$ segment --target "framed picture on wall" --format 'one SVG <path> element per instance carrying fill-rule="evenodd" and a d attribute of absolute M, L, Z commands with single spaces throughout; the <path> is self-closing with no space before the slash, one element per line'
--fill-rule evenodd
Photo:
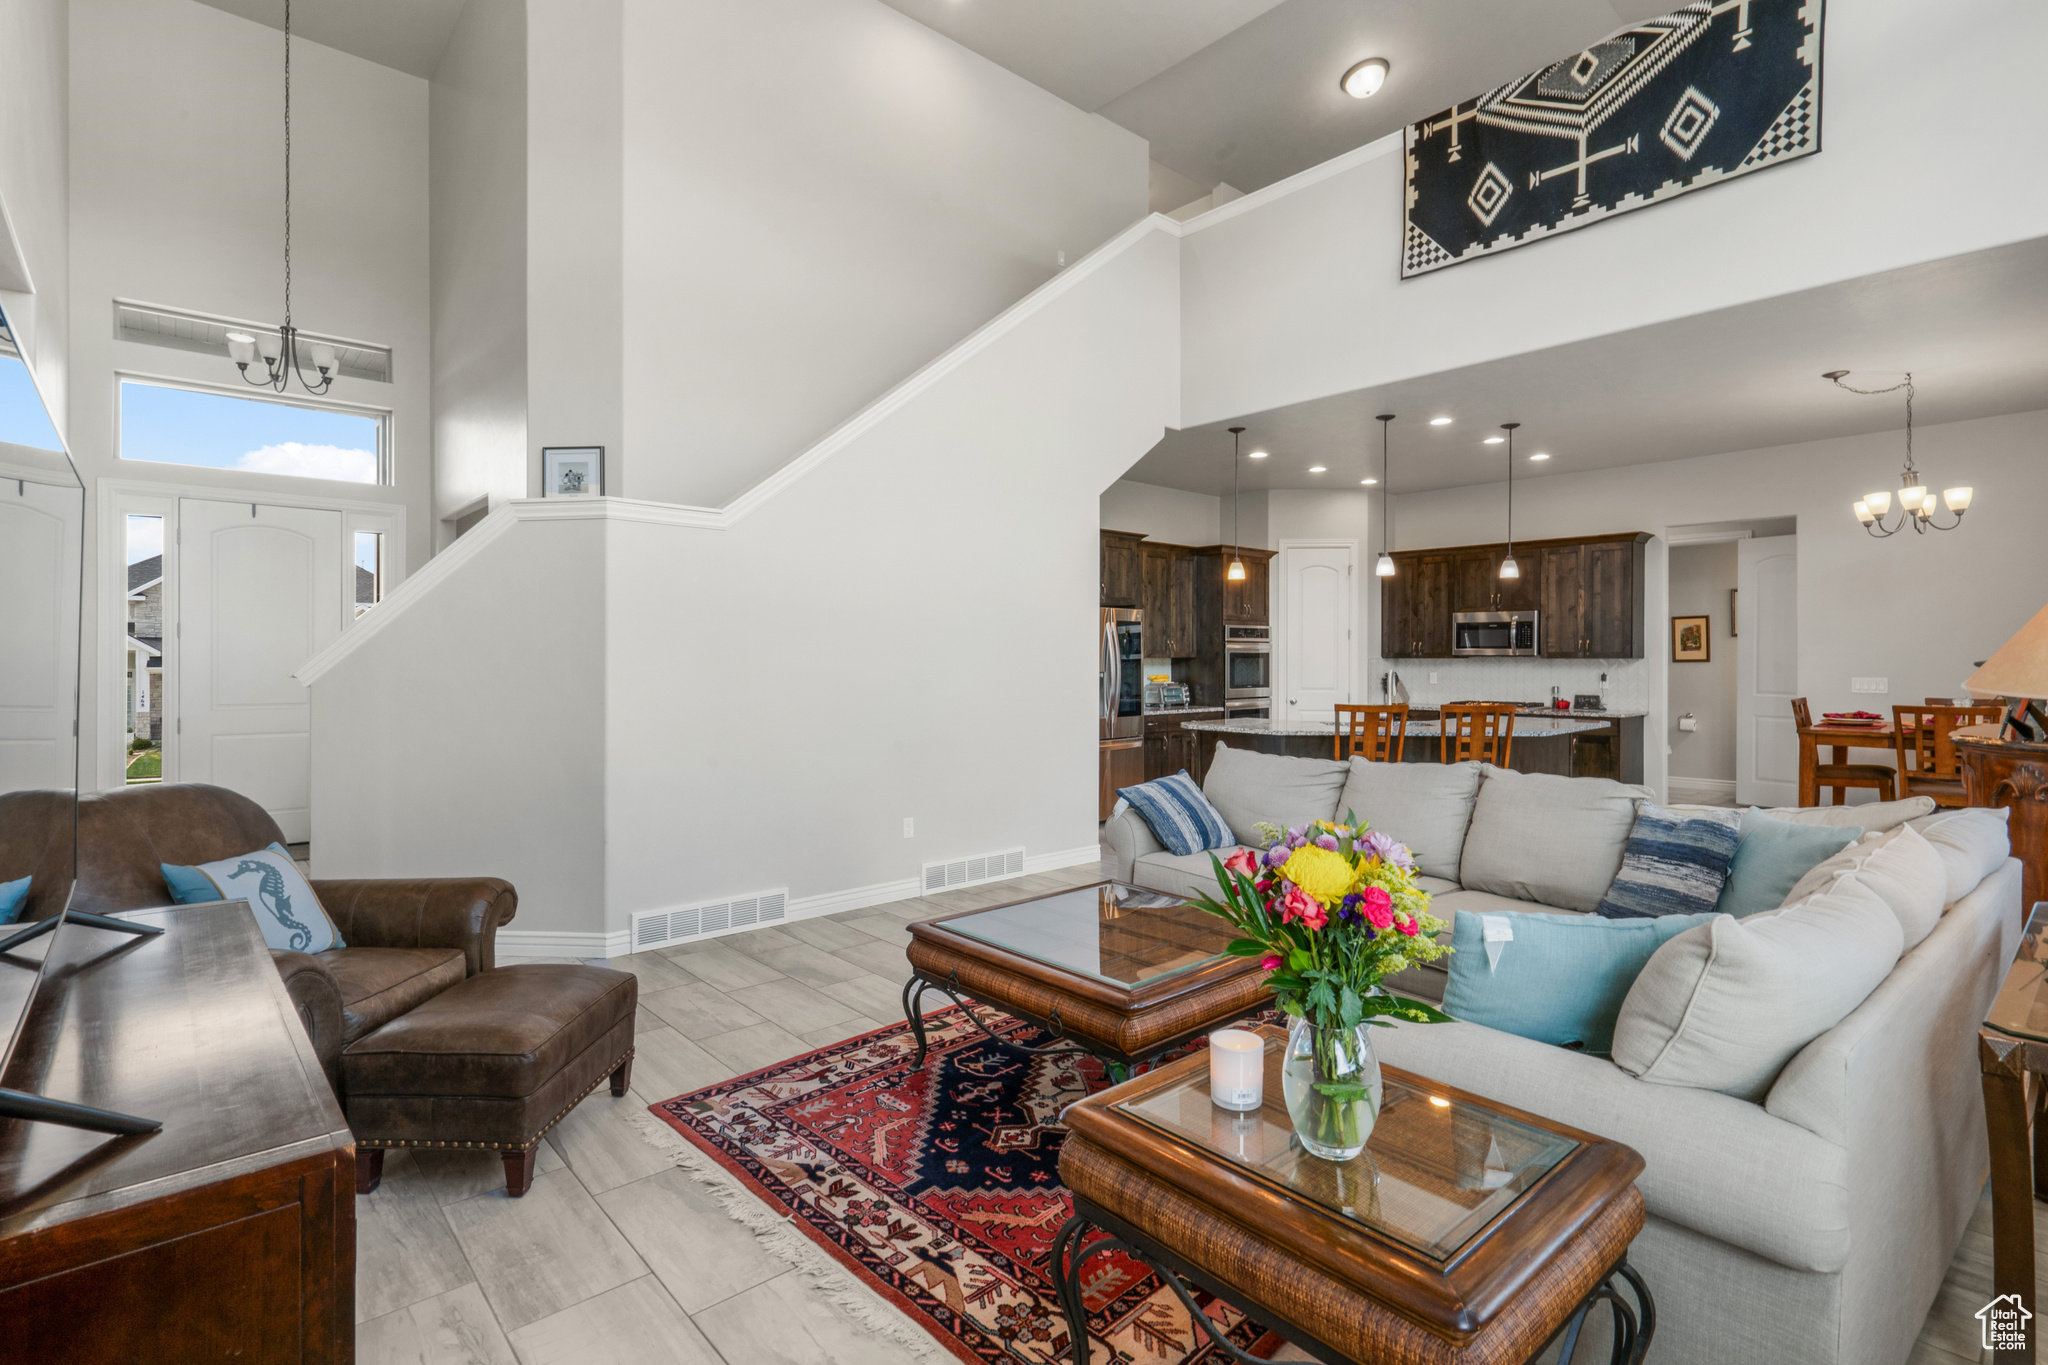
<path fill-rule="evenodd" d="M 1672 621 L 1672 662 L 1710 662 L 1709 616 L 1703 615 L 1689 616 L 1673 616 Z"/>
<path fill-rule="evenodd" d="M 604 495 L 604 446 L 583 447 L 544 447 L 542 451 L 543 461 L 542 493 L 545 498 L 599 497 Z"/>

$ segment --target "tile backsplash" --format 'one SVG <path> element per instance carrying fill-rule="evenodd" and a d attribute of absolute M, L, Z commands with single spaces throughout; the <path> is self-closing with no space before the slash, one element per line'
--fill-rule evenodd
<path fill-rule="evenodd" d="M 1362 696 L 1373 703 L 1381 700 L 1381 677 L 1396 671 L 1408 690 L 1411 705 L 1430 705 L 1463 700 L 1548 702 L 1553 685 L 1566 700 L 1577 694 L 1602 692 L 1601 673 L 1607 674 L 1604 696 L 1605 709 L 1617 711 L 1646 711 L 1649 703 L 1649 671 L 1645 660 L 1556 660 L 1537 658 L 1379 660 Z"/>

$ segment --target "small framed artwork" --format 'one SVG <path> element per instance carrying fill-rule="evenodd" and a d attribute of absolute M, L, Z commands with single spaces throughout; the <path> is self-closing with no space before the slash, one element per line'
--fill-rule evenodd
<path fill-rule="evenodd" d="M 604 495 L 604 446 L 583 447 L 546 447 L 542 448 L 543 466 L 542 495 L 549 498 L 599 497 Z"/>
<path fill-rule="evenodd" d="M 1672 662 L 1710 662 L 1709 617 L 1705 615 L 1689 616 L 1673 616 L 1672 621 Z"/>

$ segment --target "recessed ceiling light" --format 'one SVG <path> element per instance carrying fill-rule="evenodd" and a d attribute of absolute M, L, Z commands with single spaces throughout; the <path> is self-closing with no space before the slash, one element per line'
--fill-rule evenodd
<path fill-rule="evenodd" d="M 1385 59 L 1375 57 L 1359 62 L 1344 73 L 1340 84 L 1345 93 L 1357 99 L 1369 98 L 1381 89 L 1390 70 L 1389 64 Z"/>
<path fill-rule="evenodd" d="M 1257 450 L 1248 453 L 1248 458 L 1256 460 L 1263 459 L 1268 457 L 1268 452 L 1261 450 Z"/>
<path fill-rule="evenodd" d="M 1505 438 L 1498 436 L 1483 438 L 1482 444 L 1489 445 L 1500 444 L 1504 442 Z"/>
<path fill-rule="evenodd" d="M 1313 473 L 1319 473 L 1326 472 L 1326 466 L 1311 466 L 1308 472 Z"/>
<path fill-rule="evenodd" d="M 1452 424 L 1453 418 L 1446 416 L 1440 416 L 1430 419 L 1429 424 L 1433 426 L 1440 426 Z"/>
<path fill-rule="evenodd" d="M 1552 457 L 1547 453 L 1534 453 L 1529 458 L 1533 461 L 1547 461 Z"/>
<path fill-rule="evenodd" d="M 1378 479 L 1370 477 L 1368 477 L 1361 480 L 1361 484 L 1365 486 L 1372 486 L 1378 484 Z"/>

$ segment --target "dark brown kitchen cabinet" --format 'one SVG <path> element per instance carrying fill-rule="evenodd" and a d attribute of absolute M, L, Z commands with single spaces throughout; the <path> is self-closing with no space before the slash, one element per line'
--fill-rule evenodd
<path fill-rule="evenodd" d="M 1142 535 L 1104 530 L 1101 534 L 1101 586 L 1100 605 L 1111 607 L 1139 607 L 1143 588 L 1141 556 Z"/>
<path fill-rule="evenodd" d="M 1389 658 L 1449 657 L 1450 651 L 1451 617 L 1454 610 L 1459 565 L 1455 554 L 1447 551 L 1396 556 L 1396 575 L 1383 581 L 1383 656 Z"/>
<path fill-rule="evenodd" d="M 1196 654 L 1195 569 L 1194 559 L 1180 547 L 1148 544 L 1141 547 L 1142 605 L 1146 655 L 1156 658 L 1187 658 Z"/>
<path fill-rule="evenodd" d="M 1240 581 L 1224 580 L 1224 619 L 1227 624 L 1268 625 L 1270 618 L 1270 552 L 1254 552 L 1239 548 L 1236 553 L 1246 572 L 1246 577 Z M 1223 561 L 1227 576 L 1228 558 Z"/>
<path fill-rule="evenodd" d="M 1188 720 L 1222 720 L 1225 713 L 1219 708 L 1191 713 L 1179 711 L 1150 713 L 1145 720 L 1145 751 L 1144 780 L 1151 781 L 1185 771 L 1199 784 L 1205 775 L 1207 761 L 1213 756 L 1213 736 L 1208 744 L 1203 744 L 1204 734 L 1183 728 Z"/>
<path fill-rule="evenodd" d="M 1588 658 L 1586 629 L 1585 546 L 1575 544 L 1543 548 L 1534 556 L 1539 584 L 1539 649 L 1543 658 Z"/>
<path fill-rule="evenodd" d="M 1531 557 L 1525 552 L 1517 557 L 1520 576 L 1503 580 L 1498 573 L 1507 553 L 1506 546 L 1487 546 L 1459 552 L 1455 559 L 1455 586 L 1452 610 L 1457 612 L 1534 610 L 1538 604 L 1537 580 L 1532 567 L 1524 562 Z"/>
<path fill-rule="evenodd" d="M 1643 543 L 1639 541 L 1617 541 L 1586 545 L 1585 583 L 1588 590 L 1585 621 L 1589 658 L 1635 658 L 1644 656 L 1642 623 L 1644 614 Z"/>
<path fill-rule="evenodd" d="M 1644 534 L 1521 542 L 1514 548 L 1520 573 L 1517 579 L 1500 580 L 1497 573 L 1508 546 L 1500 544 L 1395 553 L 1396 574 L 1381 581 L 1382 658 L 1451 658 L 1451 616 L 1460 611 L 1538 611 L 1540 656 L 1555 658 L 1638 658 L 1644 652 Z"/>

